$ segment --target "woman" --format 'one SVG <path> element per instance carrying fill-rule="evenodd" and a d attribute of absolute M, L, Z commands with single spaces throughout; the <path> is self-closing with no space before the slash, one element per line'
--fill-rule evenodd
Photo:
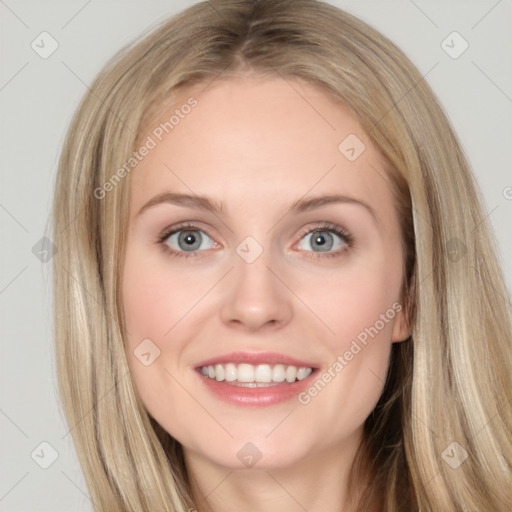
<path fill-rule="evenodd" d="M 95 507 L 99 510 L 331 510 L 370 511 L 511 510 L 511 324 L 503 278 L 473 177 L 453 130 L 429 87 L 403 53 L 377 31 L 339 9 L 313 0 L 246 1 L 214 0 L 194 5 L 118 56 L 101 73 L 82 102 L 70 128 L 61 159 L 54 202 L 56 319 L 59 379 L 64 406 Z"/>

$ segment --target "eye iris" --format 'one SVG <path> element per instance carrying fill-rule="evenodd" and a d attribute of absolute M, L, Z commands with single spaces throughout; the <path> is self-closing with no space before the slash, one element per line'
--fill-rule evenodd
<path fill-rule="evenodd" d="M 184 231 L 180 234 L 178 238 L 178 242 L 180 246 L 180 248 L 186 251 L 192 251 L 197 249 L 200 247 L 202 238 L 200 233 L 196 231 L 192 231 Z"/>
<path fill-rule="evenodd" d="M 201 246 L 202 237 L 199 231 L 195 230 L 182 230 L 178 237 L 178 244 L 181 250 L 188 251 L 188 252 L 196 250 Z M 311 242 L 312 246 L 316 246 L 316 249 L 320 252 L 325 252 L 331 250 L 333 243 L 333 235 L 328 231 L 324 231 L 318 230 L 311 233 Z"/>
<path fill-rule="evenodd" d="M 318 244 L 317 247 L 320 251 L 328 251 L 332 248 L 333 244 L 332 236 L 329 232 L 323 231 L 314 231 L 311 238 L 313 244 Z"/>

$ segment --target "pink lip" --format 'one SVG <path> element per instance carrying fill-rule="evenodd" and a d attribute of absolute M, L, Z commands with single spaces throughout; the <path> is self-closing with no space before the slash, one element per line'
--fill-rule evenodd
<path fill-rule="evenodd" d="M 313 371 L 308 377 L 300 381 L 296 381 L 292 383 L 284 383 L 266 387 L 255 388 L 241 387 L 229 384 L 224 381 L 218 381 L 205 377 L 198 371 L 198 375 L 209 391 L 213 393 L 218 398 L 231 405 L 259 407 L 264 407 L 280 403 L 294 398 L 312 384 L 312 378 L 316 378 L 317 371 Z"/>
<path fill-rule="evenodd" d="M 307 367 L 314 368 L 318 366 L 309 362 L 303 361 L 281 354 L 274 352 L 234 352 L 206 360 L 198 364 L 196 368 L 218 364 L 237 363 L 260 364 L 275 364 L 292 365 L 298 367 Z"/>
<path fill-rule="evenodd" d="M 294 398 L 311 384 L 312 378 L 316 378 L 318 364 L 300 360 L 274 352 L 235 352 L 202 361 L 196 368 L 197 374 L 210 392 L 223 401 L 233 405 L 242 406 L 263 407 L 279 403 Z M 279 364 L 313 368 L 313 372 L 305 379 L 291 383 L 286 382 L 266 387 L 259 387 L 251 388 L 229 384 L 224 381 L 217 381 L 206 377 L 201 374 L 200 368 L 206 366 L 230 363 L 265 364 Z"/>

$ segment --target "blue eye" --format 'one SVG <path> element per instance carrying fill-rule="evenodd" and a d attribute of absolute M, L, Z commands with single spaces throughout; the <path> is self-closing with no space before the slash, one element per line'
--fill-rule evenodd
<path fill-rule="evenodd" d="M 203 231 L 194 226 L 182 226 L 168 231 L 167 231 L 158 238 L 164 246 L 174 254 L 180 256 L 193 256 L 195 252 L 219 246 Z"/>
<path fill-rule="evenodd" d="M 345 235 L 333 232 L 332 230 L 319 230 L 317 229 L 306 234 L 302 241 L 307 240 L 307 242 L 315 252 L 327 252 L 341 248 L 348 243 Z M 303 247 L 299 245 L 299 249 L 308 250 Z"/>
<path fill-rule="evenodd" d="M 328 223 L 324 223 L 308 231 L 302 235 L 297 248 L 307 253 L 309 257 L 339 257 L 354 244 L 352 236 L 344 229 L 336 225 Z M 158 237 L 158 241 L 165 251 L 173 256 L 184 257 L 195 257 L 205 250 L 220 247 L 217 243 L 202 230 L 198 226 L 187 224 L 168 229 Z"/>

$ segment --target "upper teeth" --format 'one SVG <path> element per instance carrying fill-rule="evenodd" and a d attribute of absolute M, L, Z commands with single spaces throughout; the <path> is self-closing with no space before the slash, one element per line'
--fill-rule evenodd
<path fill-rule="evenodd" d="M 224 381 L 231 382 L 235 381 L 247 383 L 257 383 L 284 382 L 285 380 L 290 383 L 296 380 L 301 380 L 309 376 L 312 372 L 312 368 L 304 367 L 297 368 L 296 366 L 279 364 L 274 365 L 264 364 L 254 365 L 243 363 L 237 365 L 233 363 L 219 364 L 201 367 L 201 371 L 204 376 L 220 381 Z"/>

